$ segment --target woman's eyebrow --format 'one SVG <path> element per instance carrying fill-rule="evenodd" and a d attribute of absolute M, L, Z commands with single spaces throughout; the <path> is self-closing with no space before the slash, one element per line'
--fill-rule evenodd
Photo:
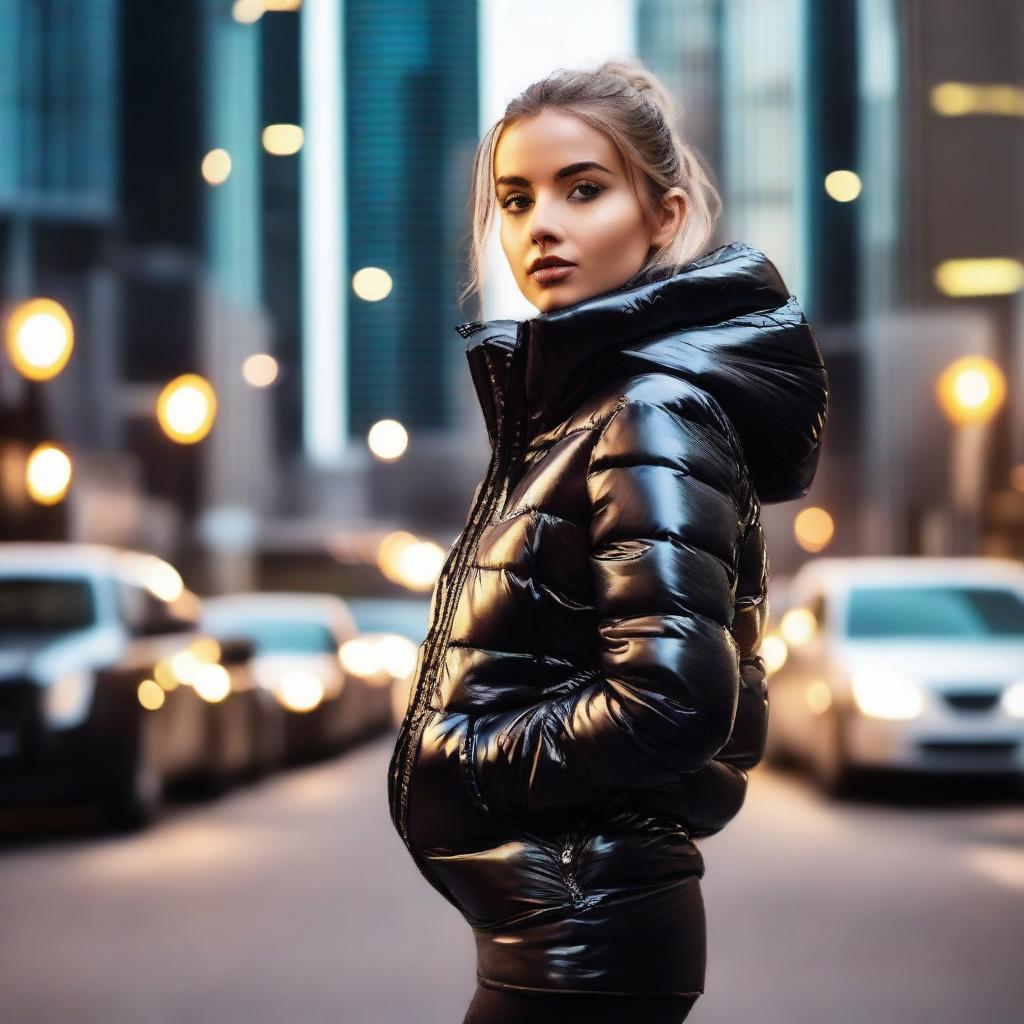
<path fill-rule="evenodd" d="M 613 176 L 615 172 L 595 161 L 581 161 L 565 166 L 555 173 L 555 179 L 558 180 L 586 170 L 601 170 Z M 500 177 L 496 180 L 495 185 L 512 185 L 528 187 L 531 182 L 520 176 L 510 175 Z"/>

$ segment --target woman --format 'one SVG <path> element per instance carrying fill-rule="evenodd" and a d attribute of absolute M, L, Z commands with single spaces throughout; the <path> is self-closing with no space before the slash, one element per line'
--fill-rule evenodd
<path fill-rule="evenodd" d="M 813 332 L 770 261 L 754 246 L 734 242 L 701 256 L 719 211 L 718 196 L 675 131 L 667 93 L 641 65 L 617 61 L 592 72 L 561 71 L 527 89 L 480 142 L 474 189 L 474 287 L 493 214 L 500 217 L 502 248 L 520 288 L 540 312 L 534 319 L 460 325 L 493 456 L 433 592 L 429 632 L 420 650 L 413 691 L 389 770 L 389 802 L 395 825 L 424 876 L 471 924 L 477 944 L 477 991 L 464 1021 L 682 1022 L 705 985 L 704 863 L 694 840 L 718 832 L 742 807 L 749 769 L 762 757 L 767 720 L 765 667 L 757 652 L 765 627 L 769 570 L 760 518 L 760 504 L 801 498 L 814 478 L 827 409 L 827 377 Z"/>

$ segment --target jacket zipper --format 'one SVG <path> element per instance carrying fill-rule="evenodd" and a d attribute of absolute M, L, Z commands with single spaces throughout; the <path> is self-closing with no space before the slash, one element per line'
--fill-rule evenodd
<path fill-rule="evenodd" d="M 560 855 L 561 874 L 566 885 L 570 892 L 574 905 L 578 906 L 582 903 L 584 898 L 573 872 L 573 855 L 574 851 L 571 839 L 567 839 L 562 848 Z"/>
<path fill-rule="evenodd" d="M 404 733 L 399 739 L 393 763 L 396 790 L 392 802 L 394 823 L 403 841 L 415 858 L 408 832 L 409 788 L 413 764 L 428 717 L 427 711 L 440 661 L 449 637 L 457 606 L 480 535 L 489 523 L 496 507 L 506 499 L 511 472 L 518 452 L 522 411 L 517 397 L 510 401 L 510 391 L 516 386 L 517 374 L 510 371 L 494 450 L 480 495 L 470 514 L 462 539 L 444 582 L 448 586 L 432 634 L 427 640 L 423 667 L 403 725 Z M 511 442 L 506 448 L 507 416 L 510 409 L 515 411 Z M 522 351 L 525 324 L 520 324 L 517 340 L 517 351 Z M 495 486 L 503 469 L 505 473 L 501 486 Z"/>

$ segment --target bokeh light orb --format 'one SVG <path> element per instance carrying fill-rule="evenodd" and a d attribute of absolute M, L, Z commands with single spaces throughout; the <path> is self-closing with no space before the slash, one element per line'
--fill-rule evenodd
<path fill-rule="evenodd" d="M 364 267 L 353 275 L 352 284 L 355 294 L 365 301 L 380 301 L 389 295 L 393 286 L 391 275 L 387 271 L 377 267 Z"/>
<path fill-rule="evenodd" d="M 162 391 L 157 401 L 157 417 L 163 431 L 170 439 L 183 444 L 195 443 L 206 437 L 212 427 L 216 414 L 217 405 L 215 393 L 209 382 L 197 374 L 184 374 L 169 382 Z"/>
<path fill-rule="evenodd" d="M 9 318 L 6 335 L 8 356 L 15 370 L 26 378 L 35 381 L 47 380 L 59 374 L 70 358 L 74 344 L 74 331 L 71 319 L 65 308 L 53 299 L 38 297 L 19 304 Z"/>
<path fill-rule="evenodd" d="M 408 441 L 407 431 L 401 423 L 393 419 L 383 419 L 373 424 L 367 435 L 367 442 L 371 452 L 375 457 L 383 461 L 392 461 L 401 457 L 407 449 Z"/>

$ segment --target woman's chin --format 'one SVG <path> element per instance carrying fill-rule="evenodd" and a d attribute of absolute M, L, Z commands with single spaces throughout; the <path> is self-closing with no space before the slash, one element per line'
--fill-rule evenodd
<path fill-rule="evenodd" d="M 535 294 L 531 297 L 531 301 L 541 313 L 552 312 L 579 301 L 582 296 L 579 293 L 579 289 L 570 289 L 555 285 L 535 290 Z"/>

